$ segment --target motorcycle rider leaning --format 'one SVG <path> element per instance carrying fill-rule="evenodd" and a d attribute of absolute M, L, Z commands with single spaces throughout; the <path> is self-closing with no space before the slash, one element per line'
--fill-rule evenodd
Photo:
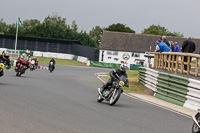
<path fill-rule="evenodd" d="M 21 58 L 27 61 L 29 61 L 30 57 L 30 50 L 26 50 L 25 53 L 22 54 L 18 59 L 16 63 L 16 66 L 15 71 L 19 70 L 18 69 L 18 63 L 20 59 Z M 29 68 L 29 65 L 26 65 L 27 69 Z M 25 71 L 26 71 L 26 70 L 25 69 Z"/>
<path fill-rule="evenodd" d="M 119 77 L 123 76 L 122 75 L 128 78 L 127 73 L 126 75 L 126 71 L 128 68 L 126 64 L 122 64 L 120 67 L 120 69 L 117 69 L 113 70 L 109 73 L 111 78 L 110 78 L 106 84 L 102 87 L 101 93 L 110 86 L 111 86 L 114 81 L 119 81 Z M 129 82 L 124 86 L 129 87 Z M 122 92 L 123 94 L 123 89 Z"/>
<path fill-rule="evenodd" d="M 7 51 L 3 51 L 1 55 L 0 53 L 0 63 L 4 63 L 2 64 L 7 65 L 6 69 L 10 69 L 11 67 L 11 65 L 9 57 L 9 53 Z M 4 73 L 2 70 L 0 73 L 0 77 L 4 75 Z"/>
<path fill-rule="evenodd" d="M 50 63 L 53 62 L 53 71 L 55 69 L 55 65 L 56 63 L 53 57 L 49 62 L 49 69 L 50 67 Z"/>

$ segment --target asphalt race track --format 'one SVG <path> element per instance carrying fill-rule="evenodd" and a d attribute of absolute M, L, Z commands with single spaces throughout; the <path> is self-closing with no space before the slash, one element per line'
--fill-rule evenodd
<path fill-rule="evenodd" d="M 36 70 L 32 72 L 28 70 L 22 77 L 16 77 L 14 70 L 5 71 L 5 75 L 0 78 L 0 133 L 107 133 L 105 132 L 112 133 L 190 133 L 193 122 L 192 119 L 161 108 L 132 98 L 125 95 L 122 95 L 115 106 L 109 106 L 107 102 L 100 103 L 96 102 L 97 94 L 97 87 L 101 86 L 101 82 L 94 74 L 98 72 L 108 72 L 110 69 L 76 67 L 66 66 L 56 66 L 56 70 L 52 73 L 47 70 Z"/>

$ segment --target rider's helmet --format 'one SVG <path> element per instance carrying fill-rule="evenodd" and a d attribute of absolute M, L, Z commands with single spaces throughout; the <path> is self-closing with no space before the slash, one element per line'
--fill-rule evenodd
<path fill-rule="evenodd" d="M 30 50 L 26 50 L 25 52 L 29 57 L 30 55 Z"/>
<path fill-rule="evenodd" d="M 120 69 L 121 71 L 126 72 L 126 71 L 128 68 L 126 64 L 121 64 Z"/>
<path fill-rule="evenodd" d="M 4 59 L 7 60 L 8 60 L 9 56 L 9 53 L 7 51 L 3 51 L 2 54 Z"/>

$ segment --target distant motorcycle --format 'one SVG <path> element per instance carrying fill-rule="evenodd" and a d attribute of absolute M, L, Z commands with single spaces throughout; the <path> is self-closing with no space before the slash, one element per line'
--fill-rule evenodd
<path fill-rule="evenodd" d="M 36 69 L 37 69 L 36 63 L 35 60 L 31 60 L 30 65 L 30 71 L 32 71 Z"/>
<path fill-rule="evenodd" d="M 51 74 L 54 70 L 54 66 L 53 62 L 50 62 L 49 66 L 49 70 Z"/>
<path fill-rule="evenodd" d="M 192 128 L 192 133 L 200 133 L 200 109 L 198 109 L 198 113 L 194 116 L 192 116 L 194 122 Z"/>
<path fill-rule="evenodd" d="M 22 58 L 20 58 L 16 67 L 18 68 L 16 69 L 15 67 L 16 72 L 16 76 L 20 76 L 19 77 L 23 74 L 24 74 L 26 69 L 27 69 L 27 67 L 30 63 L 30 62 L 25 60 Z"/>
<path fill-rule="evenodd" d="M 98 94 L 99 92 L 97 99 L 98 102 L 102 102 L 104 100 L 109 101 L 109 103 L 111 106 L 115 104 L 118 100 L 119 99 L 122 92 L 123 92 L 123 88 L 121 87 L 126 86 L 127 82 L 128 84 L 128 80 L 125 76 L 121 75 L 123 76 L 119 77 L 120 80 L 118 81 L 114 81 L 112 85 L 113 86 L 110 86 L 102 92 L 101 93 L 101 88 L 98 88 Z"/>

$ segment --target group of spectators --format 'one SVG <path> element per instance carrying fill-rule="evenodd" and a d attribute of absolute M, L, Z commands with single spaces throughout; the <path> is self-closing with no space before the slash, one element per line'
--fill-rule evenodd
<path fill-rule="evenodd" d="M 160 39 L 155 42 L 156 43 L 156 47 L 155 52 L 181 52 L 181 51 L 185 53 L 193 53 L 195 50 L 195 44 L 192 40 L 191 37 L 188 37 L 187 40 L 186 40 L 183 42 L 181 50 L 180 49 L 180 48 L 177 42 L 168 41 L 166 38 L 166 36 L 162 36 Z M 184 56 L 184 62 L 187 62 L 187 56 Z M 187 70 L 187 65 L 184 65 L 184 69 Z M 192 59 L 190 56 L 190 61 L 191 63 L 191 59 Z"/>

